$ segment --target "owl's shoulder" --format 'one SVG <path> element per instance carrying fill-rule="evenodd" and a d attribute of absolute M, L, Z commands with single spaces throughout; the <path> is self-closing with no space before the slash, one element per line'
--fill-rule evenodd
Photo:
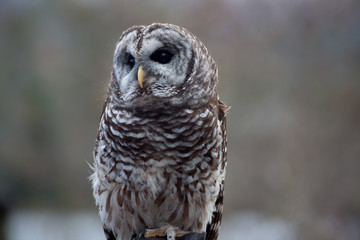
<path fill-rule="evenodd" d="M 220 100 L 218 100 L 218 114 L 219 120 L 223 120 L 227 114 L 231 107 L 232 106 L 227 106 L 225 103 Z"/>

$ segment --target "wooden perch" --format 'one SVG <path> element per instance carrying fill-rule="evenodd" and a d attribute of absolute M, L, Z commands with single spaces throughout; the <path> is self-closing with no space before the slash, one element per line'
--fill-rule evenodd
<path fill-rule="evenodd" d="M 191 233 L 189 233 L 182 236 L 183 237 L 176 238 L 176 240 L 205 240 L 206 236 L 206 233 L 204 232 L 199 233 L 195 232 Z M 143 237 L 145 236 L 141 236 L 138 238 L 135 239 L 138 240 L 165 240 L 166 238 L 167 237 L 159 238 L 152 238 L 154 237 L 148 238 Z"/>

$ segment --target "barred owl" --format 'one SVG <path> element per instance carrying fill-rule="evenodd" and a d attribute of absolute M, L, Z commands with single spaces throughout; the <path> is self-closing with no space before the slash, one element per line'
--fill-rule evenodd
<path fill-rule="evenodd" d="M 229 107 L 220 101 L 217 93 L 218 71 L 214 61 L 201 41 L 187 30 L 181 27 L 169 24 L 152 24 L 148 26 L 134 26 L 124 31 L 116 45 L 113 61 L 113 69 L 106 100 L 103 107 L 94 153 L 94 172 L 92 176 L 93 192 L 107 239 L 123 240 L 145 231 L 145 237 L 153 236 L 158 237 L 164 236 L 168 239 L 174 239 L 189 232 L 206 232 L 206 239 L 211 240 L 217 239 L 222 216 L 224 183 L 227 154 L 225 113 Z"/>

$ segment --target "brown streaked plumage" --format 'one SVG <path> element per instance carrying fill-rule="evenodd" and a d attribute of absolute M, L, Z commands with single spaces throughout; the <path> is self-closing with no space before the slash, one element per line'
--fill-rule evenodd
<path fill-rule="evenodd" d="M 216 65 L 203 44 L 186 29 L 170 24 L 153 24 L 148 26 L 135 26 L 125 31 L 120 38 L 115 48 L 113 72 L 102 113 L 94 153 L 94 174 L 92 175 L 93 191 L 107 239 L 129 239 L 133 232 L 137 234 L 147 229 L 165 228 L 168 236 L 173 229 L 177 234 L 182 231 L 199 232 L 206 231 L 208 240 L 216 240 L 221 222 L 225 172 L 227 157 L 225 113 L 229 108 L 219 100 L 216 89 L 218 74 Z"/>

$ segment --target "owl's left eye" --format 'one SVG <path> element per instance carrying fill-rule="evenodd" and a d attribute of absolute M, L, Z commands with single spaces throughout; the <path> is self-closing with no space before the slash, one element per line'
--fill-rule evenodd
<path fill-rule="evenodd" d="M 128 64 L 131 70 L 134 66 L 135 64 L 135 58 L 131 55 L 129 55 L 127 59 L 127 66 Z"/>
<path fill-rule="evenodd" d="M 170 62 L 173 56 L 173 55 L 170 51 L 162 49 L 158 49 L 153 53 L 151 54 L 150 59 L 157 62 L 162 64 L 166 64 Z"/>

